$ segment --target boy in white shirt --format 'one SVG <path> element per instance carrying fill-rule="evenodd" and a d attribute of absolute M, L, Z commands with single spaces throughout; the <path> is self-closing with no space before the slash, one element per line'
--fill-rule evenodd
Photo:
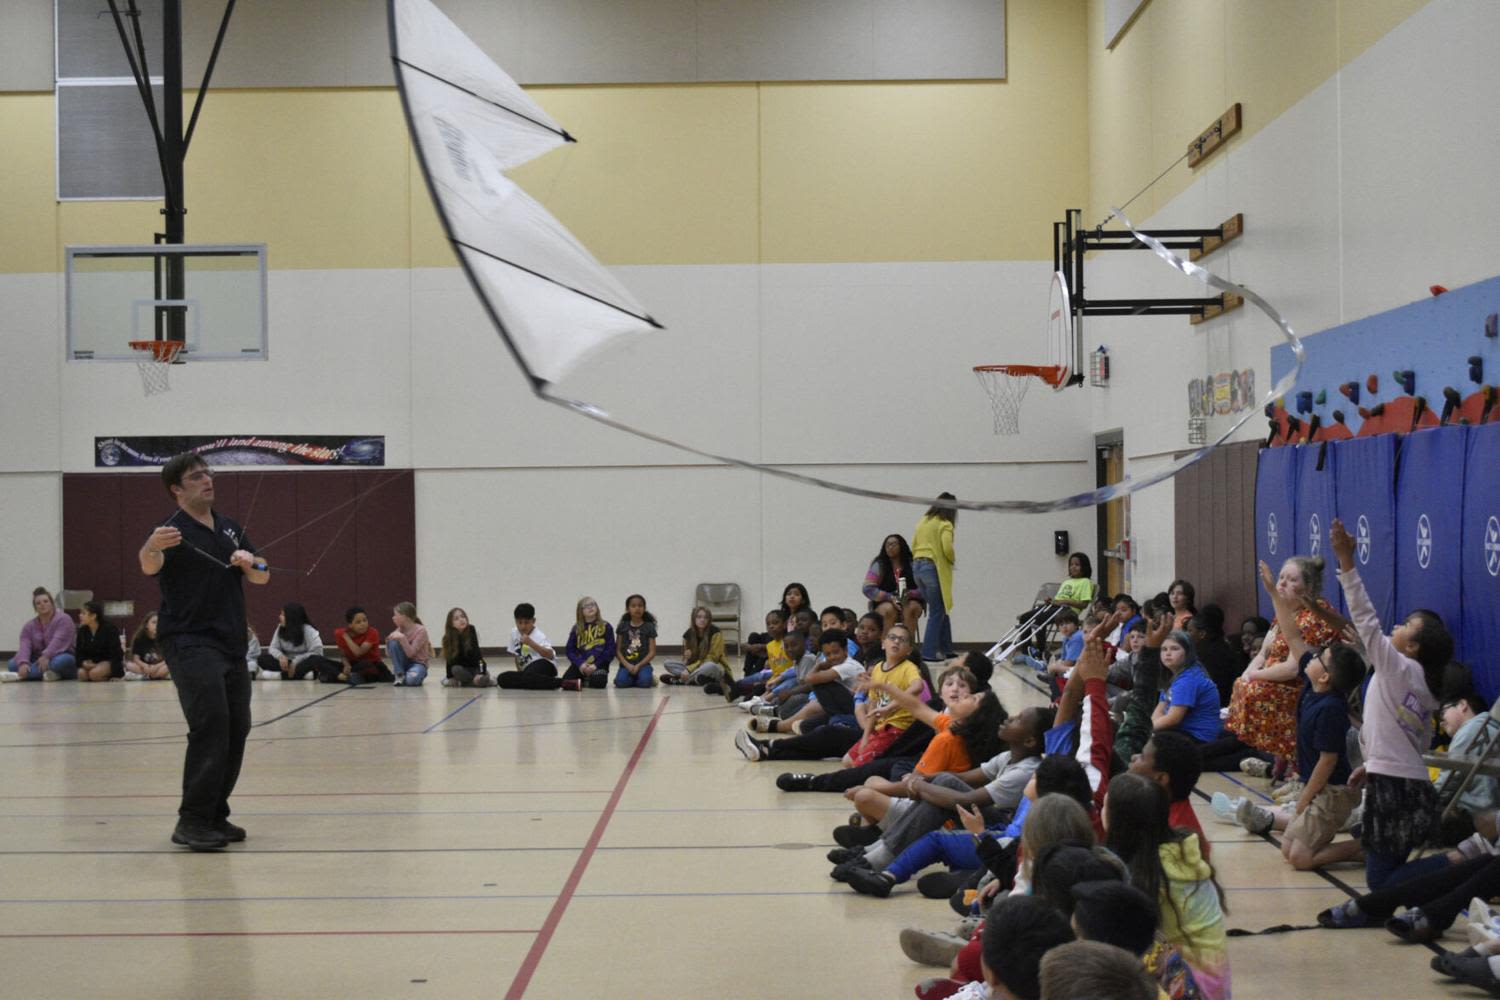
<path fill-rule="evenodd" d="M 515 626 L 512 630 L 507 648 L 515 659 L 516 669 L 499 674 L 496 679 L 497 687 L 509 689 L 540 690 L 557 690 L 561 686 L 556 665 L 556 652 L 543 631 L 537 626 L 534 605 L 524 602 L 517 605 L 514 610 Z"/>

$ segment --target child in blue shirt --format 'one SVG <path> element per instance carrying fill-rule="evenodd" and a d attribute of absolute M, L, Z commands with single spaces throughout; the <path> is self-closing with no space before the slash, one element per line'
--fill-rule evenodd
<path fill-rule="evenodd" d="M 1173 675 L 1170 684 L 1160 695 L 1151 720 L 1154 731 L 1177 729 L 1199 744 L 1216 739 L 1221 728 L 1217 687 L 1196 659 L 1194 643 L 1185 631 L 1174 629 L 1162 643 L 1160 650 L 1161 664 Z"/>
<path fill-rule="evenodd" d="M 1359 841 L 1351 840 L 1336 845 L 1332 842 L 1359 801 L 1359 792 L 1348 787 L 1351 771 L 1346 744 L 1350 727 L 1348 697 L 1361 686 L 1367 665 L 1354 648 L 1338 642 L 1321 649 L 1309 648 L 1298 630 L 1288 630 L 1289 654 L 1299 661 L 1303 685 L 1297 705 L 1297 736 L 1296 747 L 1298 776 L 1305 785 L 1294 806 L 1268 809 L 1256 805 L 1247 797 L 1236 804 L 1236 817 L 1249 832 L 1285 831 L 1282 846 L 1283 858 L 1297 870 L 1312 870 L 1331 863 L 1355 859 L 1361 854 Z M 1269 566 L 1260 563 L 1261 580 L 1276 607 L 1279 621 L 1294 621 L 1298 606 L 1277 591 Z"/>

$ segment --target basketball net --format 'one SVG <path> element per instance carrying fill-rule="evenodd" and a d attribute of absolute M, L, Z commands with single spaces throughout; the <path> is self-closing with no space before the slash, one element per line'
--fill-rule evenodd
<path fill-rule="evenodd" d="M 135 355 L 136 365 L 142 381 L 144 393 L 147 397 L 168 392 L 170 388 L 169 379 L 170 368 L 184 345 L 182 341 L 172 340 L 150 340 L 146 341 L 130 341 L 129 345 Z"/>
<path fill-rule="evenodd" d="M 1019 412 L 1022 401 L 1033 379 L 1040 379 L 1055 388 L 1065 382 L 1068 373 L 1066 367 L 1011 364 L 976 366 L 973 370 L 990 401 L 996 435 L 1016 435 L 1019 431 Z"/>

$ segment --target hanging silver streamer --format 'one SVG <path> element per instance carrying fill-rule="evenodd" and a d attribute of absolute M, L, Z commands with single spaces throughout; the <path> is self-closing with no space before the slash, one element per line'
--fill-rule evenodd
<path fill-rule="evenodd" d="M 1118 483 L 1080 493 L 1048 500 L 969 500 L 943 501 L 962 510 L 1044 513 L 1094 506 L 1131 494 L 1167 480 L 1196 463 L 1225 442 L 1272 401 L 1286 395 L 1295 384 L 1304 364 L 1305 350 L 1292 326 L 1270 303 L 1248 288 L 1227 280 L 1175 254 L 1156 239 L 1138 230 L 1119 208 L 1113 208 L 1110 218 L 1117 218 L 1140 241 L 1168 265 L 1214 289 L 1242 296 L 1275 323 L 1293 350 L 1296 365 L 1269 390 L 1258 407 L 1248 410 L 1214 441 L 1142 477 L 1130 476 Z M 541 398 L 616 430 L 710 460 L 812 486 L 866 498 L 926 506 L 935 502 L 933 497 L 874 490 L 703 450 L 623 423 L 593 404 L 552 395 L 545 383 L 536 390 Z"/>

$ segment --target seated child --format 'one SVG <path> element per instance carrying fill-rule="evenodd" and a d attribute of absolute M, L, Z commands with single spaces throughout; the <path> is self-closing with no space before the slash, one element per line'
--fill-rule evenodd
<path fill-rule="evenodd" d="M 597 602 L 592 597 L 581 597 L 577 604 L 575 625 L 570 631 L 565 651 L 571 665 L 563 676 L 561 687 L 566 690 L 578 691 L 585 687 L 602 690 L 608 683 L 608 668 L 615 654 L 615 633 L 609 623 L 602 620 Z"/>
<path fill-rule="evenodd" d="M 657 630 L 655 617 L 646 609 L 646 599 L 641 595 L 635 594 L 627 597 L 625 613 L 616 628 L 617 646 L 619 662 L 614 681 L 616 688 L 645 687 L 655 686 L 653 661 L 656 651 Z"/>
<path fill-rule="evenodd" d="M 343 665 L 338 678 L 352 684 L 390 682 L 395 679 L 382 658 L 382 643 L 380 634 L 370 625 L 366 611 L 361 606 L 353 606 L 345 611 L 345 627 L 334 629 L 335 642 Z"/>
<path fill-rule="evenodd" d="M 417 615 L 417 610 L 412 602 L 401 602 L 394 607 L 392 620 L 394 628 L 387 640 L 387 650 L 392 662 L 395 686 L 417 687 L 422 685 L 428 673 L 428 667 L 433 651 L 425 626 Z"/>
<path fill-rule="evenodd" d="M 514 658 L 516 669 L 498 674 L 496 681 L 497 687 L 509 689 L 542 690 L 558 690 L 561 684 L 556 664 L 556 652 L 543 631 L 537 626 L 534 605 L 524 602 L 515 606 L 513 613 L 515 623 L 507 647 Z"/>
<path fill-rule="evenodd" d="M 679 661 L 668 661 L 663 664 L 665 675 L 661 679 L 664 684 L 690 684 L 707 686 L 712 683 L 722 685 L 731 679 L 723 635 L 712 621 L 712 615 L 708 607 L 698 606 L 693 609 L 690 626 L 683 634 L 683 659 Z"/>
<path fill-rule="evenodd" d="M 1441 728 L 1450 738 L 1447 754 L 1457 757 L 1472 753 L 1481 736 L 1488 733 L 1488 739 L 1496 738 L 1500 723 L 1492 717 L 1485 704 L 1476 694 L 1450 698 L 1441 708 Z M 1500 804 L 1500 779 L 1476 773 L 1457 800 L 1457 807 L 1452 815 L 1444 818 L 1441 839 L 1444 844 L 1453 846 L 1475 831 L 1475 818 L 1494 811 Z M 1447 797 L 1450 787 L 1456 788 L 1461 781 L 1463 772 L 1450 769 L 1441 771 L 1434 784 L 1441 801 Z"/>
<path fill-rule="evenodd" d="M 488 673 L 487 664 L 482 655 L 477 631 L 463 608 L 453 607 L 446 617 L 442 645 L 446 676 L 442 682 L 443 687 L 489 687 L 492 683 Z"/>
<path fill-rule="evenodd" d="M 1359 845 L 1354 840 L 1330 847 L 1359 800 L 1359 792 L 1348 787 L 1352 770 L 1348 756 L 1349 698 L 1358 689 L 1367 672 L 1364 662 L 1354 648 L 1338 642 L 1319 651 L 1308 647 L 1299 630 L 1291 630 L 1287 638 L 1291 656 L 1301 664 L 1302 688 L 1297 704 L 1297 769 L 1303 788 L 1293 807 L 1262 808 L 1246 797 L 1236 804 L 1236 817 L 1249 832 L 1285 831 L 1282 847 L 1283 856 L 1296 870 L 1311 870 L 1336 861 L 1350 860 L 1359 856 Z M 1263 562 L 1259 565 L 1262 582 L 1271 594 L 1280 620 L 1294 620 L 1296 605 L 1278 592 L 1269 567 Z"/>
<path fill-rule="evenodd" d="M 1007 720 L 1000 730 L 1000 739 L 1010 748 L 973 769 L 959 773 L 940 773 L 928 779 L 914 776 L 906 785 L 910 799 L 893 799 L 888 811 L 875 829 L 876 839 L 862 847 L 858 842 L 829 851 L 828 860 L 836 865 L 861 857 L 867 866 L 878 870 L 890 864 L 901 852 L 925 834 L 939 830 L 957 818 L 956 809 L 966 806 L 979 808 L 987 826 L 996 826 L 1009 821 L 1041 759 L 1045 733 L 1053 725 L 1054 713 L 1050 708 L 1032 707 Z"/>
<path fill-rule="evenodd" d="M 157 638 L 158 612 L 150 612 L 132 636 L 129 656 L 124 663 L 124 680 L 153 680 L 168 679 L 170 675 L 169 669 L 161 654 Z"/>
<path fill-rule="evenodd" d="M 1089 941 L 1075 941 L 1057 946 L 1045 954 L 1040 965 L 1040 1000 L 1074 1000 L 1085 997 L 1101 1000 L 1157 1000 L 1158 984 L 1141 967 L 1139 956 L 1113 945 Z"/>
<path fill-rule="evenodd" d="M 1161 693 L 1151 719 L 1154 731 L 1178 729 L 1197 743 L 1206 743 L 1216 738 L 1221 730 L 1218 688 L 1196 658 L 1193 642 L 1184 630 L 1173 630 L 1160 646 L 1160 661 L 1171 677 L 1169 684 Z"/>
<path fill-rule="evenodd" d="M 788 630 L 787 615 L 778 608 L 767 613 L 765 620 L 767 632 L 759 635 L 760 643 L 755 642 L 756 635 L 751 636 L 752 641 L 745 646 L 745 675 L 742 680 L 725 685 L 724 697 L 732 703 L 738 699 L 748 700 L 764 692 L 768 683 L 794 664 L 786 657 L 782 641 Z"/>

